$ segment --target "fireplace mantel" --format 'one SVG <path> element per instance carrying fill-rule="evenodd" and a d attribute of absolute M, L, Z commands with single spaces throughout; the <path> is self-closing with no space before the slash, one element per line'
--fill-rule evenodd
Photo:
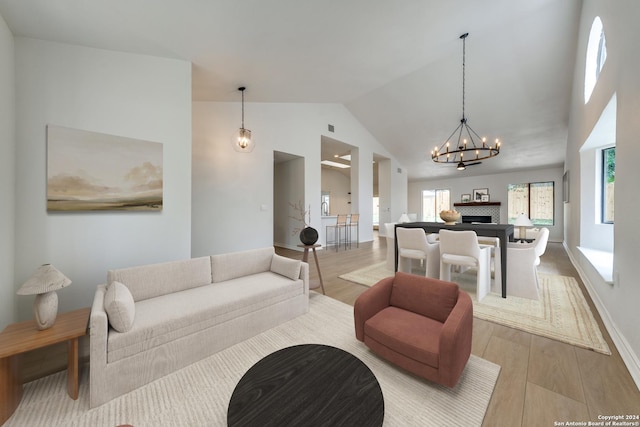
<path fill-rule="evenodd" d="M 502 204 L 499 202 L 469 202 L 465 203 L 454 203 L 454 207 L 461 207 L 466 206 L 470 207 L 485 206 L 499 206 Z"/>

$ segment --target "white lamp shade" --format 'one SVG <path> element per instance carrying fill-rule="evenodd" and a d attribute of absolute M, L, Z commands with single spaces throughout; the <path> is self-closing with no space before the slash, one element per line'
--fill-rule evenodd
<path fill-rule="evenodd" d="M 21 287 L 17 292 L 18 295 L 27 295 L 42 294 L 61 289 L 67 286 L 71 283 L 71 280 L 53 266 L 50 264 L 44 264 L 37 269 L 33 274 Z"/>
<path fill-rule="evenodd" d="M 409 217 L 406 213 L 403 213 L 399 219 L 398 222 L 401 223 L 406 223 L 411 222 L 410 218 Z"/>
<path fill-rule="evenodd" d="M 519 215 L 514 223 L 514 226 L 525 227 L 529 227 L 533 226 L 533 224 L 529 218 L 522 213 L 522 214 Z"/>

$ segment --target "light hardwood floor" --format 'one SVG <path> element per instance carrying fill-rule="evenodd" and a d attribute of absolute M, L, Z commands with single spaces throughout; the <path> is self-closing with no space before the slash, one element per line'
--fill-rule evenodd
<path fill-rule="evenodd" d="M 575 277 L 580 284 L 613 354 L 608 356 L 475 318 L 472 353 L 502 366 L 501 371 L 483 425 L 488 427 L 501 426 L 555 426 L 554 422 L 581 421 L 599 421 L 599 415 L 640 415 L 640 393 L 609 336 L 584 287 L 561 244 L 550 242 L 539 267 L 542 272 Z M 340 275 L 384 260 L 386 255 L 386 240 L 378 239 L 376 234 L 373 242 L 361 243 L 359 248 L 353 247 L 348 250 L 318 250 L 318 256 L 325 288 L 327 295 L 352 306 L 357 298 L 367 287 L 337 278 Z M 53 346 L 46 349 L 27 354 L 24 363 L 26 382 L 66 368 L 66 346 Z M 301 252 L 277 248 L 277 253 L 300 260 Z M 318 277 L 312 255 L 310 258 L 310 279 L 316 282 Z"/>
<path fill-rule="evenodd" d="M 472 350 L 474 354 L 501 366 L 501 371 L 483 425 L 488 427 L 501 426 L 555 426 L 554 422 L 581 421 L 602 421 L 597 417 L 605 415 L 640 415 L 640 393 L 609 336 L 562 244 L 549 242 L 547 250 L 541 259 L 540 272 L 576 277 L 588 302 L 612 351 L 612 355 L 608 356 L 490 322 L 474 318 L 473 345 Z M 367 287 L 340 279 L 339 275 L 385 260 L 387 243 L 384 238 L 378 240 L 377 235 L 373 242 L 364 243 L 357 249 L 335 251 L 331 249 L 318 251 L 323 281 L 327 295 L 351 305 Z M 300 258 L 300 252 L 278 248 L 277 253 L 294 258 Z M 310 280 L 318 280 L 315 266 L 310 256 Z"/>

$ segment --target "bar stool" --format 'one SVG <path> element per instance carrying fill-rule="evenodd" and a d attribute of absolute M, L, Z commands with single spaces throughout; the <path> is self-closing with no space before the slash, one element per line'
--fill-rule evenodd
<path fill-rule="evenodd" d="M 357 247 L 359 247 L 359 214 L 351 214 L 349 217 L 348 231 L 348 235 L 349 247 L 351 248 L 352 239 L 351 237 L 352 227 L 356 226 L 356 239 Z"/>
<path fill-rule="evenodd" d="M 343 241 L 342 236 L 344 230 L 344 240 L 345 248 L 346 250 L 347 238 L 347 214 L 338 214 L 337 217 L 336 224 L 332 225 L 326 226 L 326 246 L 329 246 L 329 229 L 333 229 L 333 235 L 334 239 L 332 243 L 336 246 L 336 251 L 338 251 L 340 245 Z"/>

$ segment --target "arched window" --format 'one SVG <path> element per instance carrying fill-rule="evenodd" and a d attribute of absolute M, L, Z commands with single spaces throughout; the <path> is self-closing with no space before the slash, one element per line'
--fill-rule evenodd
<path fill-rule="evenodd" d="M 596 17 L 593 22 L 590 33 L 587 47 L 585 69 L 584 98 L 585 105 L 589 100 L 601 71 L 606 60 L 606 44 L 605 35 L 602 22 L 600 18 Z"/>

